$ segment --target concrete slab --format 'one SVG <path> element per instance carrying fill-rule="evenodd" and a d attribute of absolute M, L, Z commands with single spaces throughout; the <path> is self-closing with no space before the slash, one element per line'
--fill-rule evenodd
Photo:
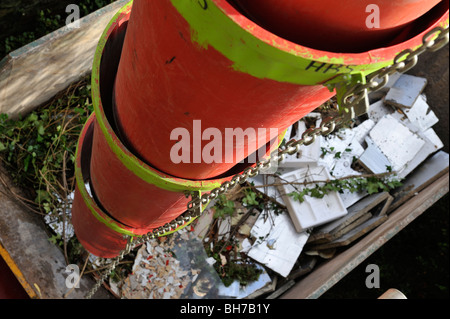
<path fill-rule="evenodd" d="M 0 177 L 9 184 L 0 183 L 0 243 L 2 247 L 3 254 L 7 255 L 15 265 L 16 275 L 31 298 L 44 299 L 62 299 L 69 290 L 66 285 L 66 279 L 69 273 L 66 273 L 66 265 L 62 250 L 49 241 L 49 237 L 46 231 L 45 224 L 39 215 L 26 210 L 14 200 L 8 196 L 8 190 L 6 186 L 11 185 L 8 176 L 0 169 Z M 67 299 L 79 299 L 84 297 L 95 283 L 93 279 L 83 276 L 80 281 L 80 287 L 68 295 Z M 100 289 L 93 298 L 112 298 L 104 289 Z"/>

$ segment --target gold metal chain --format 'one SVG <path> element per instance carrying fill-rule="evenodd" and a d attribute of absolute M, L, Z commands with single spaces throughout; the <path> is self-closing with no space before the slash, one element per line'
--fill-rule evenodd
<path fill-rule="evenodd" d="M 343 96 L 339 108 L 341 114 L 336 117 L 327 117 L 322 121 L 320 126 L 306 130 L 299 140 L 292 139 L 268 158 L 258 161 L 254 167 L 248 167 L 241 173 L 236 175 L 229 181 L 223 183 L 218 187 L 200 196 L 193 194 L 192 199 L 187 205 L 187 211 L 172 221 L 142 236 L 132 237 L 128 235 L 126 248 L 113 258 L 102 276 L 97 281 L 85 298 L 90 299 L 109 276 L 123 258 L 135 248 L 149 240 L 159 237 L 182 226 L 201 215 L 203 207 L 220 195 L 226 193 L 239 184 L 243 184 L 251 177 L 255 177 L 262 171 L 270 168 L 273 162 L 282 162 L 287 154 L 291 155 L 296 154 L 302 145 L 311 145 L 318 136 L 325 136 L 334 131 L 336 127 L 347 122 L 353 118 L 349 110 L 359 107 L 360 103 L 366 98 L 368 93 L 376 91 L 384 87 L 389 82 L 389 77 L 395 73 L 403 73 L 409 70 L 417 64 L 419 55 L 427 51 L 434 52 L 440 49 L 449 42 L 449 31 L 448 26 L 446 28 L 436 27 L 424 35 L 421 45 L 415 50 L 407 49 L 399 53 L 394 59 L 392 64 L 374 72 L 367 76 L 366 83 L 357 83 L 349 87 Z"/>
<path fill-rule="evenodd" d="M 351 108 L 358 104 L 364 97 L 365 90 L 371 92 L 376 91 L 384 87 L 389 80 L 389 76 L 397 72 L 400 73 L 405 73 L 417 64 L 419 55 L 427 51 L 434 52 L 440 49 L 449 42 L 449 31 L 448 26 L 446 28 L 438 27 L 431 30 L 422 37 L 422 45 L 415 50 L 410 49 L 406 49 L 399 53 L 394 59 L 392 64 L 368 75 L 366 84 L 357 84 L 347 91 L 343 98 L 343 108 Z"/>

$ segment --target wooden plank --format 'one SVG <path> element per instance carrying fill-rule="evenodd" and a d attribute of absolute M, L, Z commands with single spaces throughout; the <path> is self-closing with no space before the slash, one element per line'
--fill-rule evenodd
<path fill-rule="evenodd" d="M 288 281 L 274 292 L 265 298 L 268 299 L 276 299 L 296 284 L 294 280 L 290 280 Z"/>
<path fill-rule="evenodd" d="M 318 258 L 314 256 L 302 255 L 301 255 L 298 260 L 299 266 L 293 269 L 289 275 L 286 279 L 289 280 L 294 280 L 311 272 L 314 268 L 317 262 Z"/>
<path fill-rule="evenodd" d="M 374 195 L 371 204 L 368 197 L 362 201 L 364 203 L 356 203 L 361 205 L 355 209 L 367 206 L 361 210 L 364 214 L 350 224 L 344 224 L 345 228 L 338 227 L 331 232 L 330 242 L 311 243 L 309 250 L 310 249 L 314 251 L 321 250 L 328 250 L 330 249 L 349 245 L 361 237 L 365 235 L 386 221 L 388 217 L 386 213 L 393 199 L 394 198 L 387 193 L 380 193 Z"/>
<path fill-rule="evenodd" d="M 428 186 L 443 175 L 449 172 L 449 154 L 442 151 L 439 151 L 422 164 L 403 181 L 402 180 L 403 185 L 395 190 L 394 197 L 394 201 L 388 211 L 392 211 L 396 209 L 416 194 Z"/>
<path fill-rule="evenodd" d="M 388 219 L 388 215 L 374 215 L 370 214 L 362 217 L 365 218 L 369 217 L 368 219 L 349 232 L 338 238 L 328 243 L 320 244 L 311 247 L 310 249 L 314 251 L 317 250 L 326 250 L 338 247 L 347 246 L 358 239 L 371 231 L 383 223 Z"/>
<path fill-rule="evenodd" d="M 313 230 L 308 241 L 308 244 L 322 240 L 328 242 L 338 238 L 346 232 L 343 232 L 344 229 L 349 230 L 347 227 L 351 225 L 355 227 L 354 223 L 359 220 L 364 215 L 384 201 L 385 201 L 382 211 L 387 212 L 385 206 L 391 203 L 392 198 L 386 191 L 381 193 L 373 194 L 359 201 L 350 207 L 348 209 L 348 213 L 344 216 L 336 220 L 326 224 Z"/>
<path fill-rule="evenodd" d="M 318 298 L 351 271 L 360 264 L 378 249 L 442 197 L 449 191 L 449 174 L 447 173 L 421 192 L 416 196 L 393 212 L 388 220 L 354 245 L 320 266 L 316 270 L 300 281 L 286 293 L 280 299 L 314 299 Z"/>
<path fill-rule="evenodd" d="M 357 219 L 355 220 L 351 223 L 342 228 L 341 228 L 335 232 L 332 233 L 332 236 L 330 241 L 333 241 L 339 238 L 340 238 L 351 231 L 355 229 L 373 217 L 373 214 L 370 212 L 366 213 L 365 213 Z"/>
<path fill-rule="evenodd" d="M 66 26 L 35 41 L 7 55 L 0 63 L 0 113 L 7 113 L 13 118 L 17 118 L 20 114 L 24 115 L 33 109 L 46 102 L 73 83 L 83 78 L 91 72 L 94 55 L 98 41 L 105 28 L 115 13 L 129 1 L 119 0 L 85 17 L 80 20 L 80 28 L 70 28 Z"/>
<path fill-rule="evenodd" d="M 309 245 L 317 245 L 322 244 L 329 243 L 341 237 L 345 234 L 359 226 L 363 223 L 370 219 L 373 215 L 369 212 L 361 212 L 361 214 L 357 216 L 357 218 L 337 231 L 332 233 L 327 233 L 323 234 L 323 238 L 312 241 L 308 244 L 310 248 L 311 246 Z"/>

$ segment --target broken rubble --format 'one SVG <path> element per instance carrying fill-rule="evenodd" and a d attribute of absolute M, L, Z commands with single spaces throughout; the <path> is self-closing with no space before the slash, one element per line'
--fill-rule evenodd
<path fill-rule="evenodd" d="M 364 152 L 359 158 L 358 161 L 365 169 L 374 174 L 381 174 L 389 171 L 389 168 L 392 168 L 392 164 L 388 159 L 381 151 L 377 145 L 368 137 L 366 137 L 366 141 L 367 147 Z"/>
<path fill-rule="evenodd" d="M 253 184 L 256 188 L 257 190 L 276 201 L 278 203 L 282 206 L 285 207 L 285 203 L 283 199 L 276 186 L 265 186 L 268 185 L 275 185 L 276 181 L 276 179 L 274 175 L 265 174 L 261 174 L 249 179 L 249 182 Z M 280 169 L 278 171 L 282 172 L 285 170 Z"/>
<path fill-rule="evenodd" d="M 302 232 L 312 227 L 315 227 L 345 215 L 347 211 L 339 195 L 336 191 L 330 192 L 321 198 L 312 197 L 308 195 L 304 196 L 304 201 L 300 202 L 288 194 L 300 191 L 309 185 L 294 185 L 295 183 L 314 182 L 322 182 L 316 184 L 322 184 L 326 181 L 331 179 L 328 169 L 324 166 L 312 166 L 307 168 L 297 170 L 283 174 L 278 179 L 279 189 L 290 215 L 295 228 L 298 232 Z"/>
<path fill-rule="evenodd" d="M 264 214 L 260 214 L 258 219 L 252 229 L 251 234 L 255 241 L 247 253 L 249 257 L 271 269 L 284 277 L 288 276 L 301 252 L 310 234 L 306 232 L 299 233 L 295 230 L 289 217 L 286 213 L 276 214 L 272 212 Z"/>
<path fill-rule="evenodd" d="M 381 193 L 373 194 L 364 198 L 348 208 L 348 214 L 325 225 L 315 228 L 312 232 L 307 244 L 316 243 L 323 243 L 330 242 L 342 236 L 366 221 L 372 216 L 372 212 L 377 206 L 379 207 L 376 213 L 383 215 L 386 213 L 393 199 L 388 192 L 383 192 Z"/>
<path fill-rule="evenodd" d="M 416 101 L 410 109 L 404 109 L 405 114 L 412 124 L 416 126 L 420 131 L 424 131 L 430 128 L 434 125 L 438 123 L 439 120 L 433 111 L 429 107 L 424 96 L 420 95 Z"/>
<path fill-rule="evenodd" d="M 158 239 L 147 241 L 138 251 L 133 266 L 133 271 L 124 281 L 121 288 L 122 298 L 133 299 L 159 299 L 204 298 L 208 297 L 215 298 L 219 297 L 216 290 L 209 288 L 206 293 L 203 288 L 206 286 L 211 287 L 216 286 L 221 282 L 216 272 L 206 261 L 207 257 L 201 242 L 194 237 L 188 230 L 183 229 L 167 237 L 164 240 Z"/>
<path fill-rule="evenodd" d="M 295 274 L 303 272 L 294 267 L 299 257 L 313 255 L 326 259 L 333 258 L 337 247 L 348 245 L 388 219 L 387 211 L 393 198 L 387 192 L 368 196 L 367 192 L 358 194 L 345 192 L 338 194 L 338 204 L 330 203 L 318 198 L 307 198 L 299 215 L 278 214 L 267 210 L 260 214 L 254 225 L 241 225 L 235 235 L 239 237 L 240 244 L 239 251 L 246 254 L 256 262 L 285 278 L 280 284 L 292 285 Z M 360 175 L 364 172 L 356 171 L 352 165 L 357 158 L 369 173 L 386 173 L 391 166 L 393 170 L 399 169 L 401 179 L 411 172 L 431 154 L 441 148 L 441 142 L 431 127 L 438 121 L 428 107 L 425 96 L 421 94 L 424 85 L 418 85 L 417 92 L 408 97 L 409 101 L 415 99 L 410 108 L 400 104 L 387 99 L 377 101 L 370 106 L 367 120 L 363 121 L 351 129 L 344 129 L 323 139 L 320 145 L 325 151 L 322 158 L 316 154 L 303 163 L 299 158 L 290 158 L 279 169 L 281 179 L 288 180 L 287 176 L 291 175 L 300 167 L 314 174 L 314 170 L 321 167 L 328 171 L 328 175 L 312 179 L 323 180 Z M 244 289 L 236 282 L 225 289 L 220 281 L 216 287 L 221 287 L 219 295 L 226 295 L 233 298 L 250 298 L 275 289 L 277 276 L 267 279 L 267 272 L 254 285 L 262 285 L 264 289 L 250 293 L 243 293 Z M 292 213 L 292 198 L 286 197 L 286 190 L 272 186 L 257 189 L 287 208 Z M 263 174 L 249 179 L 256 186 L 276 184 L 280 183 L 276 175 Z M 407 77 L 397 75 L 398 81 L 392 77 L 390 82 L 391 88 L 385 88 L 382 93 L 393 95 L 400 92 L 402 82 L 408 81 Z M 199 218 L 198 225 L 204 225 L 194 233 L 204 239 L 206 227 L 214 220 L 212 210 Z M 232 227 L 239 223 L 238 216 L 234 216 L 222 222 L 220 233 L 228 233 Z M 291 137 L 298 139 L 306 128 L 300 120 L 295 134 L 290 134 L 292 127 L 288 129 L 287 141 Z M 370 209 L 374 198 L 384 198 L 384 204 L 376 211 Z M 209 280 L 204 290 L 198 288 L 196 296 L 200 298 L 207 297 L 207 287 L 212 287 Z M 333 206 L 339 207 L 340 213 L 332 217 L 323 214 Z M 170 284 L 175 283 L 175 277 L 170 277 L 166 280 Z M 304 219 L 311 223 L 298 224 L 300 219 Z M 162 297 L 168 297 L 171 292 L 165 291 Z M 284 288 L 280 286 L 273 296 Z M 195 280 L 200 278 L 197 272 Z M 402 111 L 397 110 L 401 105 Z"/>
<path fill-rule="evenodd" d="M 321 138 L 319 137 L 311 144 L 307 146 L 301 145 L 297 153 L 292 155 L 286 154 L 284 160 L 279 163 L 279 167 L 284 168 L 296 168 L 303 167 L 307 165 L 316 163 L 319 160 L 321 143 Z M 293 138 L 299 141 L 302 137 L 302 135 L 307 129 L 306 124 L 304 120 L 297 121 L 297 131 Z M 312 117 L 316 119 L 316 126 L 319 126 L 321 121 L 320 114 L 316 113 L 311 113 L 306 116 Z"/>
<path fill-rule="evenodd" d="M 222 284 L 219 285 L 219 295 L 226 297 L 236 298 L 238 299 L 253 298 L 267 292 L 273 291 L 272 280 L 264 268 L 260 265 L 256 264 L 256 267 L 262 271 L 257 281 L 252 282 L 245 286 L 242 286 L 238 281 L 234 281 L 230 286 L 226 287 Z"/>
<path fill-rule="evenodd" d="M 406 166 L 418 153 L 425 143 L 424 140 L 415 134 L 407 127 L 390 115 L 387 115 L 380 119 L 370 132 L 370 137 L 374 143 L 388 159 L 392 166 L 392 170 L 399 174 Z"/>
<path fill-rule="evenodd" d="M 402 74 L 399 78 L 389 90 L 385 97 L 385 103 L 394 106 L 398 107 L 411 108 L 414 104 L 419 96 L 423 91 L 427 83 L 427 79 L 407 74 Z"/>

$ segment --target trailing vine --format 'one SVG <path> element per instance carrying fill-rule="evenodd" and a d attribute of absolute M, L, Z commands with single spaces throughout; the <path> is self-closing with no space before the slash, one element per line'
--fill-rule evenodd
<path fill-rule="evenodd" d="M 69 240 L 66 236 L 66 226 L 70 221 L 71 198 L 69 198 L 74 189 L 74 169 L 76 145 L 83 126 L 93 109 L 90 97 L 89 77 L 71 86 L 47 104 L 23 117 L 16 119 L 9 118 L 8 114 L 0 114 L 0 161 L 11 177 L 15 185 L 20 187 L 25 196 L 11 192 L 13 196 L 30 210 L 52 220 L 58 221 L 63 225 L 62 234 L 55 233 L 48 240 L 64 248 L 66 261 L 73 260 L 81 251 L 75 237 Z M 5 180 L 0 182 L 6 184 Z"/>
<path fill-rule="evenodd" d="M 350 193 L 367 191 L 368 195 L 380 192 L 389 191 L 403 185 L 400 181 L 394 178 L 387 178 L 388 174 L 382 174 L 383 177 L 373 174 L 375 175 L 357 176 L 353 176 L 345 178 L 324 181 L 325 183 L 316 181 L 314 182 L 309 182 L 306 184 L 314 184 L 314 187 L 302 187 L 302 189 L 296 188 L 296 191 L 286 194 L 295 200 L 301 202 L 305 200 L 305 196 L 308 196 L 318 198 L 322 198 L 331 192 L 337 192 L 341 193 L 345 190 L 352 192 Z"/>

